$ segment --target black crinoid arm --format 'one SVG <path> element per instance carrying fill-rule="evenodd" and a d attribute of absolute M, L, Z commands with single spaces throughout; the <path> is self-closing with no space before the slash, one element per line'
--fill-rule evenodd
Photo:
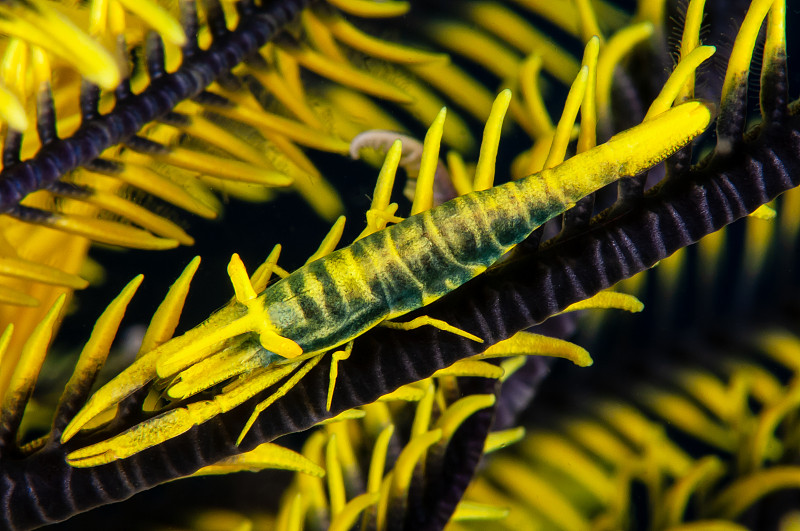
<path fill-rule="evenodd" d="M 760 80 L 760 122 L 748 130 L 747 72 L 733 67 L 723 83 L 714 138 L 702 137 L 667 160 L 663 165 L 620 186 L 618 192 L 605 190 L 565 215 L 557 231 L 552 225 L 532 235 L 500 263 L 437 301 L 401 319 L 405 321 L 425 314 L 485 340 L 483 344 L 429 325 L 407 331 L 378 326 L 356 338 L 347 359 L 324 356 L 259 414 L 240 442 L 243 427 L 270 390 L 264 390 L 239 405 L 154 444 L 147 444 L 148 433 L 143 431 L 141 448 L 126 457 L 80 467 L 69 464 L 71 455 L 144 426 L 156 427 L 160 412 L 142 405 L 153 397 L 160 407 L 168 390 L 148 380 L 142 388 L 120 400 L 114 419 L 78 432 L 63 444 L 61 434 L 88 399 L 96 370 L 66 391 L 47 436 L 18 445 L 19 425 L 31 388 L 7 402 L 0 424 L 0 528 L 25 529 L 56 523 L 93 509 L 125 500 L 140 492 L 183 477 L 286 435 L 299 433 L 333 417 L 373 403 L 453 365 L 542 322 L 601 291 L 650 268 L 685 247 L 751 213 L 800 183 L 800 104 L 789 101 L 785 48 L 766 54 Z M 184 61 L 170 74 L 154 52 L 148 62 L 150 85 L 138 94 L 122 85 L 112 109 L 100 114 L 96 91 L 87 87 L 80 110 L 85 121 L 70 138 L 59 139 L 42 119 L 42 148 L 31 158 L 20 162 L 14 138 L 6 142 L 0 209 L 5 212 L 25 212 L 17 201 L 35 189 L 48 187 L 70 170 L 81 167 L 112 173 L 117 162 L 98 158 L 105 149 L 121 143 L 136 152 L 160 151 L 160 143 L 138 136 L 141 128 L 154 120 L 186 126 L 188 122 L 181 113 L 170 114 L 178 102 L 192 97 L 219 110 L 231 103 L 223 95 L 203 91 L 222 74 L 220 94 L 237 94 L 227 74 L 312 3 L 298 0 L 237 4 L 241 21 L 234 30 L 209 21 L 210 46 L 201 50 L 194 41 L 184 49 Z M 378 516 L 365 516 L 361 523 L 394 529 L 441 529 L 457 512 L 458 503 L 477 471 L 496 417 L 509 425 L 533 393 L 545 370 L 540 366 L 516 373 L 532 379 L 512 382 L 522 398 L 516 402 L 501 394 L 512 386 L 495 377 L 460 377 L 441 385 L 434 411 L 442 415 L 462 398 L 481 397 L 483 405 L 448 434 L 448 442 L 422 455 L 403 493 L 364 492 L 365 478 L 348 477 L 348 499 L 373 500 Z M 627 109 L 645 109 L 655 91 L 632 72 L 619 71 L 616 79 L 630 101 Z M 401 456 L 415 436 L 406 414 L 397 414 L 397 435 L 388 439 L 386 455 Z M 168 403 L 163 411 L 187 410 L 232 384 L 223 378 L 195 398 Z M 655 65 L 667 55 L 665 42 L 643 53 Z M 320 528 L 331 523 L 333 512 L 306 517 Z M 196 22 L 189 14 L 185 31 L 193 35 Z M 702 158 L 692 155 L 715 142 L 714 148 Z M 331 384 L 334 363 L 339 363 L 335 388 Z M 430 8 L 438 15 L 446 11 L 447 3 Z M 149 50 L 159 50 L 157 37 L 151 38 Z M 327 5 L 314 16 L 332 16 Z M 325 35 L 314 46 L 325 48 Z M 82 188 L 61 191 L 79 195 Z M 313 17 L 302 22 L 313 29 Z M 658 182 L 645 191 L 647 180 Z M 314 435 L 296 437 L 313 442 Z M 333 499 L 335 479 L 328 488 Z"/>
<path fill-rule="evenodd" d="M 151 84 L 141 93 L 133 94 L 127 86 L 130 80 L 126 78 L 117 89 L 117 99 L 113 109 L 105 114 L 98 114 L 97 87 L 86 84 L 82 107 L 83 120 L 80 128 L 67 138 L 61 139 L 52 134 L 43 140 L 43 147 L 31 158 L 20 161 L 17 142 L 5 142 L 3 171 L 0 175 L 0 211 L 7 213 L 14 210 L 19 201 L 32 192 L 48 187 L 73 170 L 91 164 L 106 149 L 131 140 L 146 124 L 165 117 L 180 102 L 197 96 L 222 74 L 228 72 L 268 42 L 306 6 L 310 0 L 269 2 L 260 7 L 248 2 L 240 2 L 242 21 L 234 31 L 228 31 L 223 24 L 209 49 L 199 49 L 196 38 L 190 38 L 183 49 L 183 61 L 176 71 L 167 74 L 162 68 L 150 68 Z M 188 3 L 189 8 L 183 10 L 186 35 L 195 36 L 197 27 L 196 10 Z M 163 55 L 155 53 L 155 59 L 150 61 L 150 66 L 163 59 Z M 154 35 L 154 39 L 160 43 L 159 37 Z"/>

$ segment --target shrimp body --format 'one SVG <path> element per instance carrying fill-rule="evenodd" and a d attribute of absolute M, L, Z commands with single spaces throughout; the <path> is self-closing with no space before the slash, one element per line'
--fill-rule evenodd
<path fill-rule="evenodd" d="M 700 102 L 691 102 L 666 113 L 648 126 L 649 135 L 643 133 L 643 125 L 616 136 L 604 144 L 570 159 L 558 166 L 513 182 L 458 197 L 438 207 L 422 212 L 308 264 L 265 290 L 259 298 L 276 333 L 297 343 L 307 355 L 338 347 L 377 325 L 427 305 L 480 274 L 545 222 L 568 209 L 579 199 L 620 178 L 637 174 L 670 154 L 705 129 L 712 117 L 708 107 Z"/>
<path fill-rule="evenodd" d="M 712 120 L 712 109 L 706 104 L 695 100 L 678 106 L 552 168 L 509 183 L 465 195 L 401 221 L 305 265 L 257 294 L 237 255 L 229 267 L 237 298 L 198 326 L 148 352 L 91 397 L 62 434 L 62 442 L 67 441 L 90 420 L 156 378 L 171 382 L 167 392 L 172 399 L 182 399 L 233 377 L 240 377 L 225 392 L 197 407 L 189 420 L 160 424 L 149 445 L 170 437 L 223 411 L 228 411 L 272 384 L 304 359 L 313 357 L 276 394 L 258 405 L 239 438 L 243 437 L 258 414 L 317 361 L 323 353 L 347 343 L 379 324 L 411 328 L 411 323 L 389 324 L 390 320 L 427 305 L 479 275 L 542 224 L 571 207 L 576 201 L 619 179 L 641 173 L 675 152 L 703 131 Z M 480 341 L 477 337 L 429 317 L 421 322 Z M 113 455 L 131 455 L 114 446 Z M 122 440 L 135 439 L 136 434 L 121 434 Z M 252 334 L 258 334 L 259 346 L 253 347 Z M 180 415 L 179 408 L 166 414 Z M 82 453 L 101 451 L 94 447 Z"/>
<path fill-rule="evenodd" d="M 525 200 L 525 181 L 518 181 L 454 199 L 434 209 L 420 213 L 308 264 L 265 290 L 260 297 L 278 335 L 295 340 L 307 354 L 339 346 L 378 324 L 429 304 L 483 272 L 542 223 L 569 207 L 561 200 L 548 201 L 546 212 L 539 209 L 531 210 Z"/>

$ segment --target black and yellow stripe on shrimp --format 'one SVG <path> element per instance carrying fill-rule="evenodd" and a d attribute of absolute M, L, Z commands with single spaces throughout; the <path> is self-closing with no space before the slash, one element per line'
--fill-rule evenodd
<path fill-rule="evenodd" d="M 779 140 L 764 132 L 758 139 L 748 138 L 734 156 L 720 154 L 715 165 L 702 171 L 692 171 L 681 176 L 691 181 L 707 183 L 730 192 L 727 196 L 715 196 L 708 203 L 712 207 L 705 209 L 698 200 L 698 187 L 677 184 L 666 194 L 649 198 L 628 221 L 644 221 L 645 230 L 637 229 L 635 223 L 617 225 L 614 220 L 607 220 L 587 237 L 551 246 L 538 253 L 545 266 L 534 266 L 537 272 L 505 276 L 511 269 L 504 269 L 505 280 L 479 279 L 483 287 L 468 286 L 463 299 L 457 296 L 442 302 L 457 304 L 494 291 L 504 281 L 513 285 L 500 305 L 503 310 L 513 310 L 514 289 L 530 284 L 545 285 L 533 310 L 521 317 L 496 315 L 490 306 L 449 309 L 445 320 L 480 334 L 484 328 L 495 330 L 486 336 L 507 334 L 509 328 L 550 313 L 570 299 L 630 272 L 667 253 L 682 242 L 745 212 L 763 198 L 793 184 L 784 174 L 797 175 L 796 115 L 782 108 L 774 130 L 780 131 Z M 23 496 L 20 489 L 30 486 L 30 492 L 56 501 L 59 495 L 28 476 L 43 470 L 56 471 L 76 480 L 66 490 L 82 500 L 73 507 L 81 508 L 123 497 L 138 489 L 164 480 L 169 474 L 165 470 L 154 471 L 150 459 L 156 456 L 175 466 L 172 473 L 186 472 L 211 454 L 206 453 L 213 445 L 223 453 L 233 451 L 231 443 L 218 433 L 234 433 L 242 421 L 241 412 L 194 430 L 181 439 L 152 450 L 141 458 L 128 460 L 120 468 L 106 467 L 92 472 L 92 476 L 112 486 L 95 493 L 88 474 L 63 469 L 52 451 L 24 461 L 25 471 L 13 463 L 4 469 L 15 482 L 14 499 L 20 512 L 30 500 Z M 360 362 L 367 362 L 365 367 L 348 367 L 344 389 L 334 399 L 334 412 L 349 404 L 361 403 L 408 377 L 409 366 L 422 373 L 461 355 L 457 350 L 470 348 L 469 343 L 432 330 L 400 333 L 379 329 L 368 333 L 353 352 Z M 328 367 L 323 362 L 259 420 L 245 445 L 308 425 L 314 415 L 323 416 Z M 697 225 L 687 237 L 678 230 L 664 235 L 658 234 L 659 223 L 671 221 L 679 229 L 683 221 Z M 598 260 L 590 260 L 585 267 L 575 268 L 576 259 L 587 249 L 599 249 L 600 270 L 589 271 Z M 624 248 L 631 256 L 619 257 L 618 237 L 628 237 Z M 119 474 L 137 477 L 136 485 L 115 479 Z M 605 239 L 610 245 L 594 247 L 594 238 Z M 441 306 L 425 307 L 425 313 L 441 312 Z M 776 159 L 781 164 L 764 165 L 763 171 L 757 164 Z M 643 258 L 635 253 L 641 249 L 648 250 Z M 655 215 L 647 210 L 655 205 L 659 208 Z M 530 266 L 536 263 L 531 259 L 523 265 Z M 677 222 L 675 211 L 683 216 Z M 553 273 L 540 273 L 549 267 Z"/>
<path fill-rule="evenodd" d="M 430 304 L 480 274 L 542 224 L 568 209 L 581 198 L 621 178 L 631 177 L 675 151 L 704 130 L 713 112 L 703 103 L 691 102 L 646 125 L 626 131 L 591 151 L 568 160 L 555 168 L 515 181 L 457 198 L 355 242 L 350 246 L 313 262 L 267 289 L 263 295 L 263 305 L 278 334 L 296 340 L 306 353 L 318 352 L 339 346 L 378 324 Z"/>

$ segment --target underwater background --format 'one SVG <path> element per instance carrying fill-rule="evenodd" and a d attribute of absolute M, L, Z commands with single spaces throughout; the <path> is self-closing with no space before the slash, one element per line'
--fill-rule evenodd
<path fill-rule="evenodd" d="M 378 394 L 389 397 L 335 423 L 311 427 L 332 414 L 314 408 L 305 425 L 272 441 L 308 459 L 291 463 L 287 456 L 223 468 L 211 475 L 166 482 L 124 501 L 102 505 L 50 527 L 87 530 L 112 524 L 122 529 L 428 528 L 605 529 L 794 529 L 800 527 L 800 417 L 797 259 L 800 195 L 791 190 L 754 215 L 737 222 L 632 277 L 614 284 L 615 296 L 593 300 L 584 311 L 558 314 L 530 331 L 572 342 L 536 342 L 542 356 L 516 356 L 518 352 L 431 378 L 432 369 L 409 369 Z M 551 46 L 540 57 L 539 97 L 554 128 L 592 30 L 591 16 L 602 33 L 601 58 L 611 37 L 630 29 L 630 48 L 620 53 L 605 116 L 598 96 L 597 144 L 638 123 L 675 64 L 688 8 L 705 10 L 699 41 L 716 46 L 716 54 L 697 71 L 696 97 L 719 102 L 728 59 L 748 3 L 555 2 L 543 8 L 539 2 L 340 2 L 301 7 L 312 14 L 290 23 L 279 42 L 289 51 L 311 50 L 404 90 L 437 96 L 416 107 L 364 81 L 332 78 L 281 48 L 228 75 L 211 92 L 245 107 L 255 101 L 265 110 L 321 130 L 339 142 L 330 152 L 308 145 L 301 150 L 318 175 L 303 168 L 292 176 L 313 183 L 306 192 L 246 190 L 211 178 L 204 183 L 222 202 L 218 219 L 206 220 L 139 189 L 114 192 L 183 228 L 195 243 L 165 250 L 122 249 L 114 241 L 93 245 L 87 254 L 94 281 L 76 294 L 49 351 L 21 429 L 4 428 L 0 470 L 4 470 L 4 525 L 30 526 L 12 485 L 21 474 L 59 477 L 37 453 L 60 456 L 113 437 L 156 414 L 137 412 L 143 396 L 122 407 L 117 420 L 62 447 L 49 429 L 53 408 L 100 313 L 129 280 L 143 272 L 145 281 L 129 308 L 100 379 L 104 383 L 133 360 L 146 325 L 172 283 L 195 255 L 203 256 L 174 334 L 184 333 L 230 300 L 232 290 L 224 269 L 235 252 L 252 272 L 276 244 L 282 244 L 281 267 L 293 272 L 315 251 L 340 211 L 306 201 L 323 189 L 335 190 L 347 219 L 342 246 L 354 240 L 364 227 L 383 153 L 354 161 L 345 152 L 356 131 L 397 127 L 420 142 L 442 103 L 454 130 L 445 130 L 444 145 L 473 163 L 494 96 L 508 86 L 514 94 L 494 169 L 498 183 L 528 173 L 538 143 L 548 148 L 553 138 L 533 119 L 524 117 L 536 98 L 518 87 L 536 53 L 515 42 L 523 29 L 536 28 Z M 559 250 L 612 223 L 662 177 L 699 181 L 715 167 L 687 174 L 687 151 L 634 185 L 606 190 L 527 240 L 509 267 L 523 268 L 541 252 L 557 263 Z M 334 41 L 345 38 L 331 29 L 342 18 L 371 35 L 430 53 L 432 66 L 400 66 Z M 200 118 L 269 153 L 271 168 L 296 172 L 295 163 L 255 129 L 215 112 L 226 106 L 209 96 L 181 113 Z M 139 136 L 236 163 L 246 159 L 173 116 Z M 789 0 L 785 13 L 790 100 L 796 97 L 799 5 Z M 761 63 L 765 62 L 763 29 L 747 85 L 750 96 L 733 115 L 746 113 L 749 127 L 758 122 Z M 276 70 L 291 83 L 298 63 L 307 110 L 291 109 L 267 87 Z M 786 168 L 799 168 L 797 105 L 793 104 L 769 141 L 788 143 Z M 149 67 L 141 14 L 128 15 L 134 86 Z M 237 3 L 197 3 L 204 33 L 225 33 L 212 22 L 214 14 L 233 20 Z M 426 335 L 407 334 L 408 340 L 376 331 L 365 340 L 426 353 Z M 136 477 L 114 463 L 97 465 L 98 490 L 112 493 L 115 473 L 136 486 Z M 450 447 L 419 446 L 453 410 Z M 126 144 L 113 157 L 130 165 L 146 163 L 157 152 Z M 467 307 L 483 288 L 473 287 L 438 302 L 436 308 Z M 719 147 L 712 131 L 696 140 L 688 158 L 695 162 Z M 346 95 L 359 101 L 353 108 L 385 113 L 372 121 L 334 108 Z M 63 74 L 53 77 L 53 94 L 74 94 L 81 81 Z M 402 217 L 411 209 L 401 171 L 392 195 Z M 667 234 L 664 249 L 688 246 L 693 236 Z M 88 3 L 63 6 L 80 28 Z M 567 152 L 573 157 L 585 129 L 582 113 Z M 238 431 L 254 405 L 252 400 L 234 412 Z M 376 448 L 383 448 L 388 463 L 374 479 Z M 31 131 L 43 120 L 27 93 Z M 379 4 L 380 18 L 358 16 L 363 4 Z M 177 438 L 168 452 L 202 452 Z M 572 303 L 551 285 L 559 312 Z M 489 282 L 502 283 L 507 268 L 489 272 Z M 157 459 L 143 457 L 138 470 L 161 466 Z M 126 225 L 142 225 L 116 214 L 103 218 Z M 528 272 L 516 270 L 510 283 L 525 284 Z M 224 391 L 221 383 L 198 395 L 207 398 Z M 287 410 L 298 409 L 296 395 L 286 395 Z M 280 5 L 280 1 L 251 4 L 254 10 Z M 450 72 L 435 54 L 449 54 Z M 163 4 L 177 21 L 178 5 Z M 589 259 L 582 267 L 604 276 Z M 401 466 L 406 465 L 407 483 L 400 483 Z M 668 200 L 681 204 L 680 189 Z M 176 406 L 159 402 L 160 413 Z M 5 323 L 22 315 L 10 310 Z M 760 2 L 765 10 L 781 2 Z"/>

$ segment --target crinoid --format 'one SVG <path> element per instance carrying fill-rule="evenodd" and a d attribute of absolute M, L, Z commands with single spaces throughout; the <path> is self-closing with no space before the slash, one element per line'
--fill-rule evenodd
<path fill-rule="evenodd" d="M 568 342 L 577 308 L 642 309 L 636 298 L 605 290 L 667 259 L 671 254 L 753 212 L 770 217 L 769 201 L 800 183 L 800 106 L 788 97 L 785 2 L 757 0 L 741 8 L 734 45 L 713 42 L 721 19 L 708 4 L 709 38 L 700 43 L 704 3 L 691 0 L 676 19 L 663 3 L 641 0 L 634 15 L 605 2 L 541 3 L 529 0 L 414 3 L 368 0 L 185 2 L 179 5 L 121 1 L 59 6 L 39 0 L 5 5 L 0 27 L 8 37 L 0 70 L 0 111 L 6 123 L 0 191 L 1 319 L 10 325 L 1 339 L 0 490 L 3 528 L 27 528 L 53 523 L 185 476 L 216 473 L 233 493 L 242 470 L 286 468 L 305 474 L 288 487 L 270 525 L 291 529 L 353 526 L 433 529 L 475 518 L 510 521 L 529 510 L 518 499 L 507 514 L 497 493 L 476 483 L 469 502 L 459 503 L 484 453 L 523 438 L 515 417 L 528 406 L 548 364 L 535 354 L 565 357 L 585 366 L 588 352 Z M 228 267 L 236 296 L 205 324 L 191 328 L 200 318 L 180 316 L 185 305 L 206 316 L 224 301 L 196 303 L 189 285 L 200 259 L 192 260 L 158 308 L 129 368 L 98 378 L 125 313 L 143 278 L 136 276 L 102 313 L 72 291 L 85 287 L 90 243 L 159 250 L 204 240 L 176 210 L 211 219 L 222 211 L 221 195 L 238 214 L 243 201 L 275 200 L 257 213 L 289 203 L 296 212 L 275 214 L 265 233 L 311 258 L 294 276 L 278 264 L 279 247 L 249 277 L 238 258 Z M 440 202 L 461 194 L 459 205 L 478 203 L 499 178 L 550 186 L 538 210 L 547 210 L 549 196 L 576 205 L 535 231 L 505 256 L 487 258 L 464 275 L 436 274 L 449 257 L 443 252 L 413 271 L 432 275 L 413 305 L 385 307 L 378 317 L 348 314 L 352 285 L 312 270 L 381 239 L 397 261 L 426 256 L 413 247 L 446 227 Z M 98 322 L 58 400 L 40 394 L 52 369 L 41 371 L 69 296 L 81 304 L 80 317 Z M 751 362 L 739 372 L 761 375 L 754 398 L 766 406 L 750 416 L 741 408 L 725 420 L 762 423 L 747 442 L 763 460 L 737 463 L 749 474 L 780 453 L 769 428 L 781 423 L 792 398 Z M 598 494 L 592 448 L 570 454 L 586 466 L 575 490 L 600 499 L 586 514 L 564 522 L 530 508 L 530 520 L 567 528 L 599 518 L 613 527 L 633 523 L 620 499 Z M 266 313 L 258 296 L 291 284 L 306 321 L 315 311 L 344 330 L 327 343 L 309 339 L 326 326 L 303 332 L 256 317 Z M 334 248 L 352 235 L 338 220 L 318 249 L 273 230 L 316 218 L 331 223 L 346 207 L 367 213 L 366 237 L 336 252 Z M 174 503 L 164 515 L 149 514 L 143 526 L 179 519 L 201 528 L 212 518 L 197 505 Z M 696 418 L 663 408 L 672 394 L 642 379 L 652 401 L 639 406 L 675 423 Z M 382 167 L 369 206 L 343 176 L 368 167 Z M 461 236 L 488 226 L 495 209 L 487 199 L 469 224 L 463 211 L 453 212 Z M 751 63 L 764 24 L 758 111 L 748 105 Z M 731 495 L 717 490 L 706 515 L 736 518 Z M 403 284 L 403 271 L 376 262 L 382 280 L 370 293 Z M 565 420 L 562 433 L 520 447 L 562 448 L 573 424 Z M 515 481 L 501 456 L 486 471 L 494 485 Z M 582 174 L 611 177 L 639 173 L 598 193 Z M 652 513 L 656 527 L 682 522 L 677 494 L 670 512 Z M 561 484 L 562 478 L 526 465 L 531 484 Z M 101 263 L 115 287 L 125 267 L 103 252 Z M 408 175 L 409 208 L 392 185 L 399 165 Z M 690 368 L 675 384 L 691 396 L 699 373 Z M 724 77 L 701 66 L 715 51 L 725 65 Z M 213 264 L 202 282 L 230 286 Z M 254 244 L 259 217 L 238 229 Z M 402 246 L 394 235 L 411 233 L 418 219 L 425 228 Z M 144 520 L 137 498 L 108 511 L 135 511 Z M 780 218 L 787 240 L 797 233 L 792 216 Z M 203 489 L 198 480 L 185 479 L 170 488 Z M 241 248 L 246 265 L 267 253 Z M 700 407 L 719 413 L 713 396 L 699 399 Z M 790 433 L 782 442 L 787 460 L 797 439 Z M 92 526 L 93 511 L 76 518 L 75 526 Z M 681 35 L 673 65 L 670 34 Z M 597 319 L 596 329 L 614 331 L 613 322 Z M 660 147 L 650 154 L 637 147 L 652 140 Z M 280 190 L 296 191 L 309 205 L 294 201 Z M 704 380 L 714 390 L 726 386 L 719 377 Z M 695 137 L 714 118 L 715 133 Z M 275 440 L 314 427 L 312 435 Z M 509 229 L 499 221 L 491 230 L 502 235 Z M 654 482 L 652 500 L 662 500 Z"/>

